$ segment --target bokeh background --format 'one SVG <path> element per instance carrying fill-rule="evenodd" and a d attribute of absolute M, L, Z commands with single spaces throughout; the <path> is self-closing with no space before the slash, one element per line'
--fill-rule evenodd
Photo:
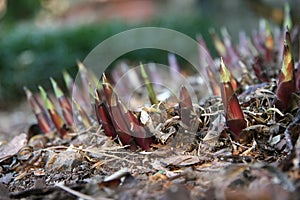
<path fill-rule="evenodd" d="M 284 16 L 283 9 L 285 1 L 281 0 L 228 0 L 224 1 L 214 0 L 80 0 L 0 0 L 0 125 L 0 132 L 4 132 L 3 124 L 7 126 L 8 121 L 20 121 L 21 112 L 16 114 L 16 119 L 9 114 L 11 109 L 23 109 L 19 106 L 25 99 L 22 86 L 26 86 L 33 91 L 37 91 L 37 85 L 42 85 L 46 88 L 50 88 L 49 77 L 54 77 L 60 84 L 62 80 L 61 70 L 66 70 L 74 77 L 77 72 L 76 60 L 82 60 L 99 43 L 109 37 L 122 31 L 138 27 L 153 26 L 169 28 L 179 31 L 194 38 L 200 33 L 207 42 L 208 47 L 214 52 L 209 34 L 209 29 L 213 28 L 218 32 L 222 26 L 227 28 L 234 41 L 238 41 L 238 35 L 241 30 L 249 34 L 258 27 L 258 19 L 267 18 L 271 23 L 281 25 Z M 167 64 L 167 52 L 149 49 L 130 52 L 120 58 L 134 62 L 154 62 Z M 300 23 L 300 1 L 290 0 L 293 21 Z M 184 68 L 184 60 L 179 60 Z"/>

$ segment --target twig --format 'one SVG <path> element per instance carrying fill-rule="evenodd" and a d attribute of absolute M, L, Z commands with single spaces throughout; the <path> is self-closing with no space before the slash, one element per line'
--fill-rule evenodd
<path fill-rule="evenodd" d="M 257 145 L 257 143 L 254 139 L 253 142 L 253 143 L 251 147 L 244 151 L 241 155 L 243 156 L 248 155 L 251 151 L 255 149 Z"/>
<path fill-rule="evenodd" d="M 136 162 L 129 160 L 128 159 L 119 157 L 115 155 L 108 154 L 104 152 L 97 152 L 85 149 L 81 149 L 81 151 L 83 151 L 97 155 L 100 155 L 113 158 L 120 160 L 123 160 L 133 164 L 137 163 Z M 119 153 L 124 153 L 122 152 L 116 152 Z M 114 153 L 116 153 L 115 151 Z"/>
<path fill-rule="evenodd" d="M 76 136 L 88 133 L 90 131 L 96 127 L 94 126 L 90 126 L 92 127 L 88 127 L 87 129 L 80 131 L 79 131 L 68 133 L 68 136 L 74 136 L 72 137 Z M 102 127 L 101 124 L 99 128 L 97 128 L 97 131 L 100 129 L 100 131 Z M 95 132 L 97 133 L 99 132 Z"/>
<path fill-rule="evenodd" d="M 263 113 L 258 112 L 258 113 L 247 110 L 243 110 L 244 113 L 247 113 L 255 116 L 259 115 L 260 117 Z"/>
<path fill-rule="evenodd" d="M 223 112 L 223 110 L 218 110 L 220 111 L 217 111 L 210 113 L 201 114 L 201 116 L 212 116 L 217 115 Z"/>
<path fill-rule="evenodd" d="M 281 116 L 283 117 L 284 115 L 279 109 L 275 108 L 269 108 L 268 107 L 267 112 L 269 111 L 273 111 L 277 113 Z"/>
<path fill-rule="evenodd" d="M 95 198 L 91 197 L 92 196 L 86 195 L 84 194 L 74 190 L 65 186 L 64 186 L 62 182 L 58 183 L 56 183 L 55 186 L 56 186 L 77 197 L 87 200 L 95 200 Z M 100 198 L 102 197 L 98 198 L 98 199 L 105 200 L 108 198 Z"/>
<path fill-rule="evenodd" d="M 236 142 L 232 141 L 232 144 L 234 144 L 241 147 L 248 149 L 252 147 L 248 147 Z"/>

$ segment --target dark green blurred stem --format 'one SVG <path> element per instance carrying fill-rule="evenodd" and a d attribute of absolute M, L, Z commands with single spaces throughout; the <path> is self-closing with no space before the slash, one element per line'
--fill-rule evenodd
<path fill-rule="evenodd" d="M 157 104 L 158 102 L 158 100 L 155 92 L 153 88 L 152 84 L 149 79 L 148 75 L 144 68 L 143 64 L 139 65 L 141 66 L 141 73 L 143 78 L 145 82 L 149 97 L 151 104 Z"/>

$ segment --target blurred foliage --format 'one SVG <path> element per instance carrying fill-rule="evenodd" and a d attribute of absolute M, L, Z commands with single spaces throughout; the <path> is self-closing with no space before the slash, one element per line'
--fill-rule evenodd
<path fill-rule="evenodd" d="M 43 85 L 45 88 L 50 87 L 49 77 L 54 77 L 60 82 L 62 81 L 61 74 L 62 70 L 66 69 L 74 76 L 77 70 L 76 63 L 77 60 L 83 60 L 92 49 L 102 41 L 109 37 L 122 31 L 137 27 L 150 26 L 164 27 L 176 30 L 186 34 L 194 38 L 199 33 L 208 31 L 209 22 L 196 15 L 188 17 L 171 17 L 157 20 L 142 24 L 128 24 L 116 21 L 109 23 L 83 25 L 79 26 L 48 29 L 42 29 L 38 28 L 32 24 L 27 23 L 13 27 L 4 32 L 0 32 L 1 41 L 0 42 L 0 104 L 2 108 L 9 104 L 20 100 L 20 97 L 25 97 L 22 89 L 24 85 L 35 91 L 39 84 Z M 138 50 L 122 56 L 122 58 L 139 63 L 141 61 L 152 61 L 160 63 L 167 63 L 167 52 L 155 51 L 148 50 L 144 51 Z"/>
<path fill-rule="evenodd" d="M 26 0 L 22 1 L 7 1 L 6 13 L 4 19 L 4 21 L 5 25 L 10 26 L 11 26 L 20 21 L 31 19 L 36 16 L 37 12 L 38 13 L 41 8 L 41 2 L 38 0 Z"/>

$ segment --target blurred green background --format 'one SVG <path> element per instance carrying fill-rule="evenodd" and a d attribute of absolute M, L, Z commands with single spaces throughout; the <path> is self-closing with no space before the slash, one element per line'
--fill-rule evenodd
<path fill-rule="evenodd" d="M 0 105 L 0 109 L 6 109 L 25 98 L 22 88 L 26 86 L 35 92 L 38 84 L 42 84 L 45 88 L 50 87 L 49 77 L 53 77 L 62 82 L 61 71 L 65 69 L 74 76 L 77 70 L 76 61 L 83 60 L 94 47 L 107 38 L 122 31 L 138 27 L 151 26 L 164 27 L 176 30 L 195 38 L 198 33 L 202 34 L 213 51 L 208 31 L 211 27 L 217 30 L 225 25 L 237 42 L 239 30 L 244 30 L 249 33 L 258 27 L 258 19 L 263 17 L 269 19 L 274 23 L 280 24 L 283 16 L 282 10 L 284 1 L 252 0 L 230 0 L 226 1 L 210 0 L 84 0 L 0 0 Z M 167 52 L 146 50 L 132 52 L 123 56 L 122 59 L 127 59 L 131 61 L 152 61 L 167 64 Z M 299 3 L 292 2 L 292 12 L 296 13 L 293 17 L 299 20 L 299 10 L 293 11 L 299 7 Z"/>

